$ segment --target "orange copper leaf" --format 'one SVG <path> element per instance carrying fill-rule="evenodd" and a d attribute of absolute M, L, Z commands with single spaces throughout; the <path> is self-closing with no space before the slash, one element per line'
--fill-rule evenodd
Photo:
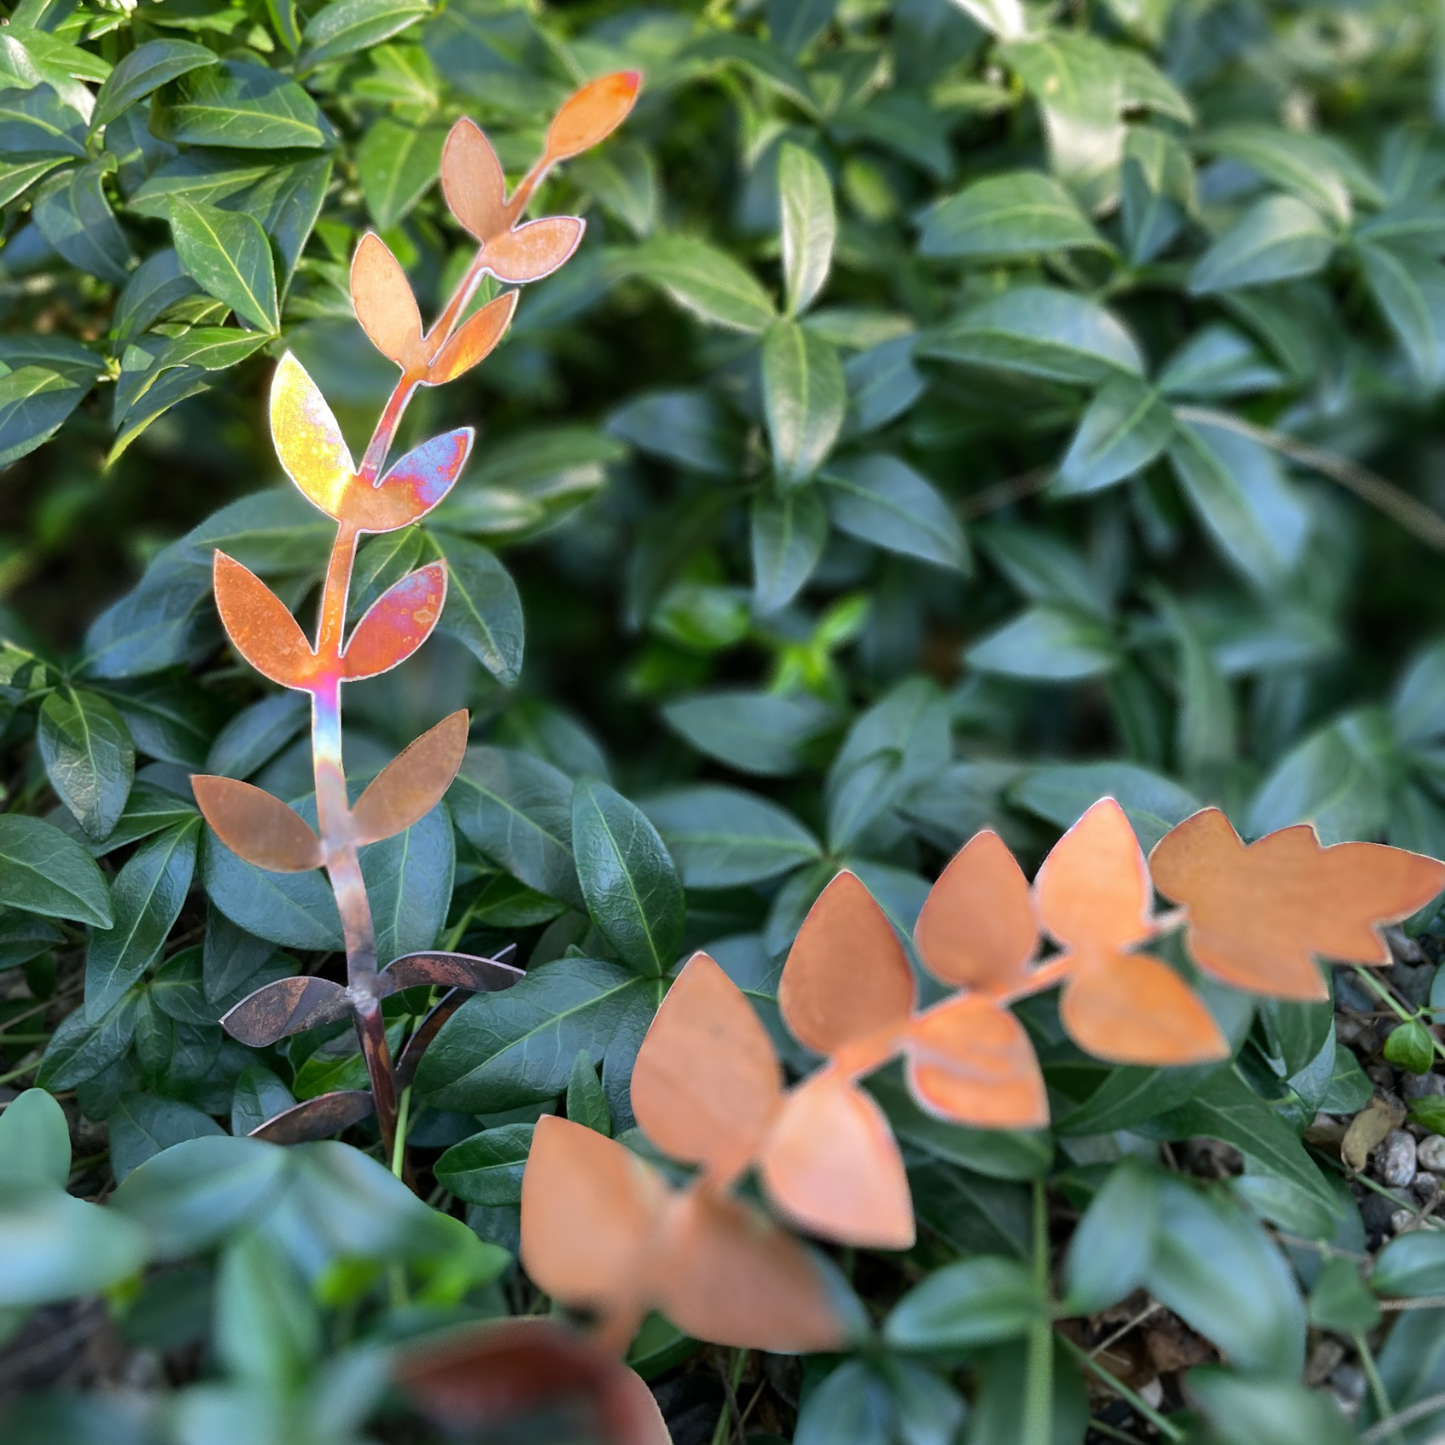
<path fill-rule="evenodd" d="M 839 1347 L 847 1334 L 825 1276 L 807 1250 L 754 1209 L 702 1187 L 674 1194 L 656 1171 L 618 1143 L 568 1120 L 546 1115 L 537 1122 L 522 1184 L 521 1261 L 537 1286 L 568 1306 L 590 1308 L 602 1316 L 604 1337 L 623 1348 L 648 1309 L 660 1309 L 684 1332 L 721 1344 L 794 1352 Z"/>
<path fill-rule="evenodd" d="M 460 326 L 444 344 L 429 366 L 424 381 L 429 386 L 442 385 L 463 374 L 482 360 L 495 348 L 507 331 L 516 308 L 519 292 L 509 290 L 482 306 Z"/>
<path fill-rule="evenodd" d="M 784 1018 L 793 1035 L 814 1050 L 836 1056 L 849 1045 L 868 1046 L 866 1041 L 906 1025 L 914 1006 L 915 984 L 904 950 L 885 914 L 853 872 L 841 871 L 823 890 L 802 924 L 782 972 L 778 998 Z"/>
<path fill-rule="evenodd" d="M 1369 964 L 1388 964 L 1390 956 L 1378 927 L 1411 915 L 1445 888 L 1445 864 L 1417 854 L 1376 844 L 1349 842 L 1323 847 L 1309 824 L 1287 827 L 1246 846 L 1220 811 L 1210 807 L 1186 819 L 1161 840 L 1150 857 L 1151 873 L 1161 893 L 1188 908 L 1188 950 L 1202 970 L 1236 987 L 1281 998 L 1308 1000 L 1328 997 L 1315 957 Z"/>
<path fill-rule="evenodd" d="M 426 515 L 447 495 L 466 463 L 472 448 L 476 432 L 467 426 L 429 439 L 405 454 L 374 487 L 360 481 L 347 493 L 342 509 L 344 519 L 363 531 L 383 533 L 403 528 Z"/>
<path fill-rule="evenodd" d="M 985 829 L 974 836 L 953 858 L 930 891 L 914 927 L 914 940 L 927 970 L 945 983 L 1001 992 L 1017 981 L 1039 948 L 1039 935 L 1029 883 L 1012 854 L 997 833 Z"/>
<path fill-rule="evenodd" d="M 270 391 L 270 422 L 274 445 L 284 469 L 304 495 L 323 512 L 339 519 L 344 497 L 354 478 L 354 464 L 333 412 L 301 363 L 289 351 L 277 366 Z"/>
<path fill-rule="evenodd" d="M 441 163 L 442 187 L 448 206 L 458 221 L 477 239 L 485 243 L 508 227 L 505 180 L 501 165 L 490 143 L 479 127 L 464 116 L 453 125 L 444 144 Z"/>
<path fill-rule="evenodd" d="M 1072 1038 L 1094 1056 L 1113 1062 L 1160 1067 L 1228 1058 L 1231 1048 L 1209 1011 L 1178 974 L 1157 958 L 1138 953 L 1084 957 L 1065 985 L 1060 1003 L 1061 1020 Z"/>
<path fill-rule="evenodd" d="M 350 681 L 381 674 L 405 660 L 423 644 L 439 620 L 446 595 L 447 574 L 445 564 L 438 560 L 403 577 L 373 603 L 358 623 L 342 656 L 343 676 Z"/>
<path fill-rule="evenodd" d="M 1097 801 L 1062 837 L 1042 864 L 1035 880 L 1035 898 L 1040 920 L 1053 938 L 1069 950 L 1116 951 L 1150 937 L 1156 929 L 1150 917 L 1152 893 L 1147 864 L 1125 813 L 1113 798 Z"/>
<path fill-rule="evenodd" d="M 676 1326 L 694 1337 L 729 1346 L 793 1353 L 841 1349 L 849 1335 L 827 1279 L 812 1256 L 799 1242 L 741 1201 L 700 1188 L 670 1199 L 660 1249 L 650 1258 L 655 1304 Z"/>
<path fill-rule="evenodd" d="M 322 860 L 321 841 L 312 828 L 285 802 L 262 789 L 242 781 L 222 776 L 192 775 L 193 794 L 208 824 L 226 846 L 245 860 L 267 870 L 278 872 L 301 872 L 321 866 Z"/>
<path fill-rule="evenodd" d="M 769 1197 L 793 1222 L 822 1237 L 865 1247 L 896 1250 L 910 1248 L 915 1240 L 914 1210 L 902 1158 L 886 1117 L 874 1099 L 844 1077 L 826 1069 L 804 1081 L 788 1095 L 764 1146 L 760 1172 Z"/>
<path fill-rule="evenodd" d="M 521 1262 L 534 1283 L 546 1293 L 573 1306 L 589 1308 L 616 1318 L 629 1338 L 648 1306 L 647 1255 L 656 1247 L 669 1189 L 658 1173 L 623 1146 L 585 1127 L 550 1115 L 537 1121 L 523 1177 L 521 1195 Z"/>
<path fill-rule="evenodd" d="M 422 327 L 417 303 L 400 264 L 379 236 L 369 231 L 364 235 L 353 256 L 350 277 L 353 304 L 358 320 L 376 348 L 406 372 L 421 360 Z"/>
<path fill-rule="evenodd" d="M 631 1079 L 631 1104 L 639 1126 L 654 1145 L 677 1160 L 704 1165 L 715 1182 L 725 1185 L 753 1160 L 771 1124 L 783 1094 L 782 1072 L 772 1043 L 744 994 L 706 953 L 692 956 L 664 999 L 638 1051 Z"/>
<path fill-rule="evenodd" d="M 671 1445 L 671 1439 L 654 1396 L 639 1376 L 598 1343 L 560 1320 L 537 1317 L 495 1320 L 425 1337 L 398 1355 L 393 1376 L 414 1408 L 453 1433 L 525 1424 L 528 1414 L 554 1415 L 560 1405 L 568 1418 L 576 1420 L 582 1436 L 601 1445 Z"/>
<path fill-rule="evenodd" d="M 1025 1129 L 1045 1126 L 1050 1118 L 1047 1096 L 1034 1049 L 1023 1027 L 1012 1014 L 985 995 L 968 995 L 947 999 L 918 1017 L 910 1030 L 905 1049 L 908 1082 L 915 1098 L 926 1111 L 950 1121 L 981 1128 Z"/>
<path fill-rule="evenodd" d="M 258 988 L 231 1008 L 220 1020 L 221 1026 L 235 1039 L 253 1048 L 269 1047 L 288 1035 L 339 1020 L 350 1015 L 352 1006 L 345 989 L 335 982 L 315 976 L 294 976 L 275 980 Z"/>
<path fill-rule="evenodd" d="M 541 279 L 556 270 L 568 260 L 580 242 L 586 224 L 580 218 L 559 216 L 527 222 L 488 241 L 482 256 L 483 267 L 503 283 L 522 284 Z"/>
<path fill-rule="evenodd" d="M 293 689 L 306 689 L 314 673 L 317 660 L 293 616 L 277 596 L 245 566 L 218 550 L 214 554 L 213 586 L 223 625 L 235 648 L 255 669 L 271 680 Z"/>
<path fill-rule="evenodd" d="M 554 117 L 547 135 L 545 153 L 549 163 L 564 160 L 596 145 L 621 124 L 635 104 L 642 78 L 639 71 L 623 71 L 604 76 L 582 87 L 565 101 Z"/>
<path fill-rule="evenodd" d="M 464 757 L 467 744 L 469 716 L 465 708 L 451 714 L 412 742 L 405 750 L 389 763 L 365 790 L 354 808 L 352 823 L 354 840 L 359 847 L 393 836 L 420 820 L 438 803 L 454 779 Z"/>

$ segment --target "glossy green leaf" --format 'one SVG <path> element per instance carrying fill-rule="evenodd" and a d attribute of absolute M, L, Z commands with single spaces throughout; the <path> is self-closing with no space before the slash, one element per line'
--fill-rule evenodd
<path fill-rule="evenodd" d="M 788 317 L 796 317 L 806 311 L 827 282 L 836 238 L 836 221 L 831 182 L 819 159 L 800 146 L 785 144 L 779 152 L 778 171 L 782 217 L 782 246 Z"/>
<path fill-rule="evenodd" d="M 520 597 L 511 576 L 491 551 L 473 542 L 440 531 L 431 535 L 437 550 L 447 563 L 449 588 L 438 629 L 462 642 L 505 687 L 514 684 L 521 671 L 524 637 L 524 622 Z"/>
<path fill-rule="evenodd" d="M 86 125 L 83 116 L 62 98 L 50 84 L 41 84 L 28 89 L 0 89 L 0 153 L 10 156 L 29 154 L 84 158 Z"/>
<path fill-rule="evenodd" d="M 82 847 L 58 828 L 42 820 L 12 813 L 0 816 L 0 904 L 42 915 L 69 919 L 103 929 L 112 927 L 113 915 L 110 890 L 98 867 Z"/>
<path fill-rule="evenodd" d="M 829 454 L 841 430 L 846 407 L 846 381 L 836 350 L 826 341 L 793 321 L 775 322 L 764 339 L 762 361 L 763 399 L 776 476 L 783 487 L 796 486 L 815 474 Z"/>
<path fill-rule="evenodd" d="M 606 1096 L 596 1070 L 585 1050 L 579 1050 L 569 1078 L 565 1099 L 567 1118 L 610 1137 L 612 1133 L 611 1119 Z"/>
<path fill-rule="evenodd" d="M 153 113 L 150 127 L 159 138 L 181 144 L 260 150 L 284 148 L 316 149 L 329 146 L 335 134 L 307 92 L 293 80 L 266 67 L 240 60 L 228 60 L 190 73 L 176 82 L 176 93 L 166 96 Z"/>
<path fill-rule="evenodd" d="M 112 1169 L 118 1183 L 140 1164 L 183 1141 L 196 1138 L 221 1136 L 222 1130 L 207 1114 L 181 1101 L 144 1094 L 132 1094 L 123 1098 L 108 1120 Z"/>
<path fill-rule="evenodd" d="M 116 1212 L 70 1196 L 57 1188 L 18 1184 L 0 1186 L 0 1307 L 34 1306 L 98 1293 L 139 1272 L 148 1260 L 144 1237 L 138 1226 Z"/>
<path fill-rule="evenodd" d="M 114 926 L 94 934 L 87 956 L 85 982 L 85 1014 L 90 1023 L 99 1023 L 125 992 L 157 958 L 184 903 L 194 874 L 200 826 L 198 819 L 172 827 L 142 843 L 116 876 L 113 887 Z"/>
<path fill-rule="evenodd" d="M 1290 1380 L 1254 1379 L 1234 1371 L 1211 1367 L 1191 1370 L 1186 1378 L 1186 1393 L 1209 1422 L 1212 1435 L 1224 1445 L 1255 1445 L 1267 1439 L 1273 1445 L 1348 1445 L 1357 1438 L 1331 1398 Z"/>
<path fill-rule="evenodd" d="M 1203 138 L 1203 147 L 1211 154 L 1239 162 L 1286 189 L 1340 223 L 1348 223 L 1352 215 L 1352 195 L 1378 206 L 1385 199 L 1376 182 L 1342 147 L 1323 135 L 1256 124 L 1235 124 L 1212 131 Z"/>
<path fill-rule="evenodd" d="M 573 791 L 572 840 L 579 882 L 591 918 L 621 958 L 639 972 L 656 977 L 671 969 L 681 944 L 684 913 L 683 890 L 664 843 L 643 812 L 603 782 L 582 779 Z"/>
<path fill-rule="evenodd" d="M 933 207 L 925 218 L 919 248 L 922 255 L 987 260 L 1078 248 L 1108 249 L 1106 244 L 1063 185 L 1049 176 L 1028 171 L 983 178 Z"/>
<path fill-rule="evenodd" d="M 357 148 L 356 161 L 368 209 L 378 229 L 387 231 L 405 217 L 435 182 L 447 129 L 434 123 L 413 123 L 387 115 L 374 120 Z"/>
<path fill-rule="evenodd" d="M 884 1337 L 892 1347 L 905 1350 L 951 1350 L 993 1343 L 1025 1335 L 1044 1307 L 1028 1269 L 1016 1260 L 985 1255 L 944 1266 L 908 1292 L 891 1311 L 884 1327 Z"/>
<path fill-rule="evenodd" d="M 280 329 L 274 262 L 266 235 L 255 218 L 176 198 L 170 208 L 172 233 L 181 262 L 201 288 L 231 308 L 237 315 L 267 333 Z"/>
<path fill-rule="evenodd" d="M 149 95 L 162 85 L 191 71 L 218 63 L 217 54 L 201 45 L 178 39 L 162 38 L 148 41 L 138 46 L 117 63 L 97 95 L 91 122 L 92 132 L 107 125 L 133 104 Z"/>
<path fill-rule="evenodd" d="M 1161 1217 L 1159 1176 L 1140 1160 L 1126 1159 L 1115 1166 L 1085 1212 L 1070 1241 L 1065 1266 L 1067 1311 L 1090 1315 L 1110 1307 L 1142 1287 L 1148 1278 L 1160 1231 L 1168 1227 L 1168 1221 Z"/>
<path fill-rule="evenodd" d="M 108 837 L 125 809 L 135 771 L 135 748 L 123 718 L 107 700 L 92 692 L 67 687 L 49 694 L 40 710 L 37 740 L 48 778 L 53 788 L 91 838 L 99 840 Z"/>
<path fill-rule="evenodd" d="M 663 288 L 680 305 L 710 324 L 751 333 L 763 333 L 773 323 L 776 313 L 770 298 L 751 274 L 726 253 L 702 241 L 683 237 L 657 237 L 645 243 L 633 256 L 637 275 Z"/>
<path fill-rule="evenodd" d="M 436 1162 L 435 1171 L 438 1182 L 458 1198 L 488 1207 L 520 1206 L 522 1177 L 532 1139 L 533 1125 L 518 1123 L 504 1125 L 478 1133 L 448 1149 Z"/>
<path fill-rule="evenodd" d="M 797 596 L 821 558 L 829 531 L 829 513 L 816 488 L 792 488 L 779 495 L 760 488 L 753 501 L 750 533 L 754 580 L 753 595 L 754 609 L 763 616 L 779 611 Z"/>
<path fill-rule="evenodd" d="M 62 172 L 43 184 L 36 196 L 31 214 L 38 229 L 59 254 L 81 270 L 113 284 L 123 284 L 134 259 L 128 239 L 118 223 L 101 184 L 109 166 L 102 160 Z"/>
<path fill-rule="evenodd" d="M 428 0 L 331 0 L 308 17 L 302 36 L 302 45 L 297 64 L 304 70 L 368 49 L 399 33 L 431 13 L 432 7 Z"/>
<path fill-rule="evenodd" d="M 1062 461 L 1054 492 L 1058 495 L 1074 495 L 1100 490 L 1142 470 L 1164 451 L 1174 431 L 1173 412 L 1157 391 L 1138 379 L 1121 377 L 1107 383 L 1092 400 Z"/>
<path fill-rule="evenodd" d="M 787 776 L 801 768 L 804 748 L 827 731 L 836 719 L 832 709 L 810 694 L 779 695 L 738 691 L 722 691 L 674 701 L 663 708 L 664 720 L 701 752 L 744 772 L 767 776 Z"/>
<path fill-rule="evenodd" d="M 1276 282 L 1295 277 L 1311 275 L 1323 269 L 1335 246 L 1335 237 L 1328 224 L 1314 208 L 1290 196 L 1276 195 L 1257 201 L 1236 224 L 1213 244 L 1190 273 L 1189 290 L 1198 295 Z"/>
<path fill-rule="evenodd" d="M 686 888 L 725 888 L 763 881 L 818 859 L 822 851 L 816 838 L 788 812 L 772 802 L 737 789 L 702 784 L 645 799 L 640 806 L 660 834 Z"/>
<path fill-rule="evenodd" d="M 1083 614 L 1043 605 L 1034 607 L 971 645 L 965 654 L 970 665 L 983 671 L 1033 680 L 1058 682 L 1101 676 L 1113 670 L 1120 662 L 1120 653 L 1108 627 Z"/>
<path fill-rule="evenodd" d="M 68 1181 L 71 1167 L 71 1143 L 68 1123 L 61 1105 L 45 1089 L 29 1088 L 15 1096 L 0 1115 L 0 1190 L 18 1186 L 54 1186 L 63 1190 Z"/>
<path fill-rule="evenodd" d="M 828 463 L 821 478 L 833 523 L 842 531 L 872 545 L 961 572 L 968 569 L 968 555 L 962 527 L 947 500 L 928 481 L 896 457 L 878 452 Z"/>

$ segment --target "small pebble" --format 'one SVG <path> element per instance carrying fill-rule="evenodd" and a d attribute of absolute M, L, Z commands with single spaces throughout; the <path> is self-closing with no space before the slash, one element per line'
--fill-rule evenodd
<path fill-rule="evenodd" d="M 1410 964 L 1419 964 L 1427 961 L 1417 942 L 1406 935 L 1403 929 L 1396 926 L 1385 927 L 1383 932 L 1393 958 L 1398 961 Z"/>
<path fill-rule="evenodd" d="M 1397 1206 L 1389 1199 L 1373 1192 L 1361 1201 L 1360 1208 L 1362 1220 L 1367 1230 L 1374 1236 L 1385 1235 L 1391 1231 L 1391 1217 Z"/>
<path fill-rule="evenodd" d="M 1388 1092 L 1395 1092 L 1397 1085 L 1395 1072 L 1388 1064 L 1377 1062 L 1367 1066 L 1365 1070 L 1366 1074 L 1377 1086 Z"/>
<path fill-rule="evenodd" d="M 1411 1186 L 1412 1192 L 1423 1202 L 1427 1202 L 1434 1198 L 1440 1188 L 1439 1178 L 1434 1174 L 1423 1170 L 1418 1172 Z"/>
<path fill-rule="evenodd" d="M 1397 1235 L 1406 1231 L 1416 1218 L 1415 1211 L 1403 1208 L 1395 1210 L 1391 1215 L 1390 1220 L 1391 1231 Z"/>
<path fill-rule="evenodd" d="M 1148 1405 L 1156 1409 L 1163 1403 L 1164 1393 L 1162 1382 L 1157 1377 L 1141 1387 L 1138 1392 Z"/>
<path fill-rule="evenodd" d="M 1362 1369 L 1354 1365 L 1346 1364 L 1338 1367 L 1330 1377 L 1330 1383 L 1342 1398 L 1353 1403 L 1363 1399 L 1367 1386 L 1366 1378 Z"/>
<path fill-rule="evenodd" d="M 1356 1043 L 1364 1030 L 1364 1022 L 1351 1016 L 1342 1014 L 1337 1016 L 1336 1029 L 1337 1042 L 1348 1044 Z"/>
<path fill-rule="evenodd" d="M 1389 1133 L 1376 1154 L 1376 1168 L 1379 1179 L 1388 1186 L 1396 1188 L 1407 1187 L 1412 1183 L 1417 1172 L 1417 1148 L 1415 1139 L 1404 1130 L 1396 1129 Z"/>
<path fill-rule="evenodd" d="M 1436 1173 L 1445 1173 L 1445 1136 L 1432 1134 L 1417 1145 L 1417 1165 Z"/>
<path fill-rule="evenodd" d="M 1435 972 L 1435 966 L 1423 962 L 1419 964 L 1400 963 L 1380 971 L 1383 978 L 1412 1007 L 1421 1007 L 1428 999 Z"/>
<path fill-rule="evenodd" d="M 1402 1082 L 1403 1096 L 1408 1099 L 1416 1099 L 1435 1096 L 1445 1096 L 1445 1074 L 1431 1072 L 1423 1074 L 1407 1073 Z"/>

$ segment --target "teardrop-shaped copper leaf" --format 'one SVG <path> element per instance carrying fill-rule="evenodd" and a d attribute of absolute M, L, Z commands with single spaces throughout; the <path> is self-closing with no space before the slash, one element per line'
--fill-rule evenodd
<path fill-rule="evenodd" d="M 509 988 L 524 976 L 524 970 L 509 961 L 515 954 L 515 946 L 508 946 L 498 957 L 488 958 L 453 952 L 427 951 L 404 955 L 391 962 L 382 972 L 382 977 L 395 980 L 394 988 L 408 988 L 426 985 L 449 988 L 455 987 L 474 992 L 493 992 Z"/>
<path fill-rule="evenodd" d="M 313 976 L 297 976 L 273 981 L 254 991 L 225 1014 L 220 1021 L 223 1028 L 239 1042 L 255 1048 L 269 1047 L 283 1037 L 344 1018 L 352 1008 L 345 989 L 333 981 Z"/>
<path fill-rule="evenodd" d="M 640 71 L 630 70 L 606 75 L 582 87 L 566 100 L 553 119 L 547 135 L 546 154 L 549 162 L 557 162 L 586 150 L 599 143 L 625 119 L 635 104 L 642 80 Z"/>
<path fill-rule="evenodd" d="M 374 1109 L 374 1101 L 369 1091 L 345 1090 L 323 1094 L 301 1102 L 279 1113 L 252 1131 L 250 1137 L 277 1144 L 288 1145 L 329 1138 L 370 1115 Z"/>
<path fill-rule="evenodd" d="M 496 278 L 507 283 L 523 284 L 546 277 L 566 262 L 577 248 L 585 229 L 585 223 L 577 217 L 557 216 L 528 222 L 489 241 L 482 255 L 483 266 Z"/>
<path fill-rule="evenodd" d="M 417 303 L 400 264 L 379 236 L 369 231 L 362 239 L 353 257 L 350 277 L 353 302 L 358 320 L 377 349 L 405 371 L 421 359 L 422 326 Z"/>
<path fill-rule="evenodd" d="M 473 121 L 464 116 L 454 124 L 444 145 L 441 164 L 442 187 L 447 204 L 461 225 L 479 240 L 485 242 L 507 227 L 505 180 L 501 165 L 485 135 Z"/>
<path fill-rule="evenodd" d="M 275 449 L 284 469 L 302 493 L 321 510 L 334 518 L 340 517 L 341 505 L 354 476 L 354 464 L 335 416 L 311 377 L 293 354 L 287 353 L 275 369 L 270 395 L 270 422 Z"/>
<path fill-rule="evenodd" d="M 273 872 L 301 872 L 321 866 L 322 859 L 321 841 L 312 828 L 282 800 L 249 783 L 223 776 L 192 775 L 192 789 L 203 816 L 222 842 L 246 861 Z"/>
<path fill-rule="evenodd" d="M 423 644 L 439 620 L 445 599 L 447 576 L 445 564 L 438 561 L 412 572 L 389 588 L 364 614 L 343 654 L 344 677 L 348 680 L 367 678 L 383 673 L 405 660 Z"/>
<path fill-rule="evenodd" d="M 344 517 L 363 531 L 379 533 L 393 531 L 419 520 L 442 500 L 454 484 L 470 454 L 475 435 L 474 428 L 465 427 L 428 439 L 404 455 L 376 486 L 360 484 L 348 495 Z"/>
<path fill-rule="evenodd" d="M 450 715 L 416 739 L 383 770 L 364 791 L 353 812 L 354 837 L 359 846 L 383 840 L 411 826 L 432 809 L 445 793 L 460 768 L 467 744 L 469 716 L 465 708 Z"/>
<path fill-rule="evenodd" d="M 493 299 L 470 316 L 446 342 L 431 363 L 424 384 L 432 386 L 442 385 L 463 374 L 482 360 L 495 348 L 507 331 L 516 308 L 519 292 L 507 291 Z"/>
<path fill-rule="evenodd" d="M 214 554 L 213 584 L 218 608 L 227 634 L 239 653 L 260 673 L 281 685 L 295 689 L 307 688 L 315 672 L 316 658 L 298 624 L 278 597 L 245 566 L 218 550 Z"/>

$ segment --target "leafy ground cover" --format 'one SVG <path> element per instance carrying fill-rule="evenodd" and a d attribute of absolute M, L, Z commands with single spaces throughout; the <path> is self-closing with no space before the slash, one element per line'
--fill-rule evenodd
<path fill-rule="evenodd" d="M 1145 849 L 1207 802 L 1250 838 L 1308 818 L 1326 843 L 1363 838 L 1445 857 L 1445 651 L 1435 557 L 1445 544 L 1435 442 L 1445 309 L 1438 19 L 1418 6 L 1126 0 L 1053 9 L 1000 0 L 774 0 L 768 4 L 530 6 L 501 0 L 91 4 L 21 0 L 0 32 L 0 504 L 5 810 L 0 825 L 0 1380 L 7 1442 L 428 1440 L 472 1428 L 450 1413 L 436 1329 L 549 1309 L 517 1263 L 522 1173 L 538 1118 L 557 1113 L 646 1152 L 631 1111 L 631 1064 L 681 962 L 704 946 L 753 1004 L 795 1076 L 814 1065 L 778 1022 L 778 973 L 810 904 L 844 866 L 907 935 L 947 858 L 987 824 L 1032 868 L 1099 796 L 1116 796 Z M 798 1357 L 699 1345 L 653 1314 L 627 1349 L 677 1440 L 1070 1445 L 1097 1440 L 1426 1444 L 1445 1427 L 1443 923 L 1432 904 L 1391 932 L 1392 967 L 1333 971 L 1329 1003 L 1271 1003 L 1195 979 L 1232 1057 L 1187 1067 L 1109 1066 L 1071 1043 L 1051 994 L 1018 1005 L 1050 1094 L 1048 1130 L 970 1130 L 923 1114 L 893 1070 L 868 1081 L 901 1144 L 920 1236 L 908 1251 L 830 1251 L 873 1329 L 856 1351 Z M 308 617 L 336 527 L 286 484 L 264 428 L 266 388 L 283 353 L 304 364 L 358 457 L 396 373 L 357 325 L 347 275 L 362 234 L 378 232 L 432 319 L 476 253 L 435 184 L 446 135 L 461 114 L 482 124 L 514 181 L 538 153 L 556 106 L 590 77 L 637 69 L 644 89 L 623 130 L 542 184 L 532 215 L 583 215 L 587 234 L 566 269 L 529 287 L 487 365 L 414 401 L 397 448 L 470 424 L 481 436 L 454 492 L 419 525 L 369 539 L 358 556 L 352 620 L 399 576 L 444 557 L 451 583 L 435 641 L 391 674 L 349 686 L 345 760 L 355 790 L 443 715 L 471 709 L 471 746 L 444 803 L 362 856 L 380 956 L 517 946 L 527 977 L 465 1007 L 435 1040 L 401 1105 L 419 1196 L 400 1183 L 369 1125 L 292 1149 L 242 1137 L 293 1104 L 366 1084 L 366 1066 L 345 1020 L 254 1049 L 225 1034 L 219 1018 L 263 983 L 340 972 L 341 923 L 321 875 L 255 869 L 204 827 L 188 783 L 195 772 L 249 781 L 305 811 L 312 783 L 306 700 L 268 688 L 225 646 L 210 591 L 218 546 Z M 394 1055 L 416 1016 L 395 999 L 384 1013 Z"/>

